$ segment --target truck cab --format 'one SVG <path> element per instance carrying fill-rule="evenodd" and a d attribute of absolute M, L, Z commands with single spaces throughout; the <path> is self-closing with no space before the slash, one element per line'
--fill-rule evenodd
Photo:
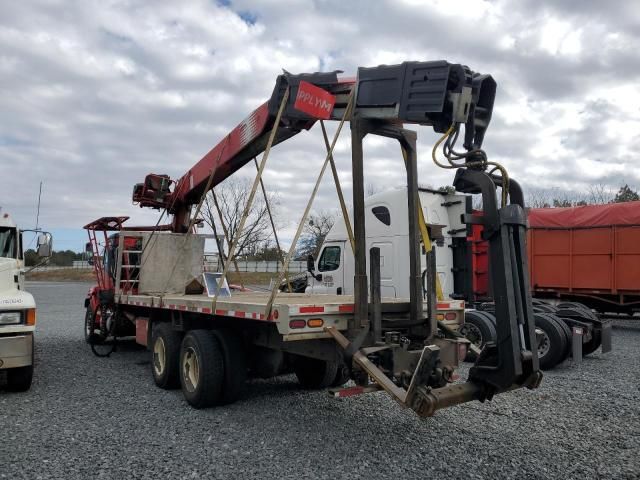
<path fill-rule="evenodd" d="M 34 341 L 34 335 L 36 320 L 36 306 L 33 296 L 25 290 L 24 272 L 23 241 L 22 233 L 8 213 L 0 212 L 0 370 L 6 370 L 7 389 L 13 391 L 27 391 L 30 387 L 33 375 Z M 38 254 L 44 257 L 49 256 L 51 251 L 51 235 L 47 233 L 38 235 Z"/>
<path fill-rule="evenodd" d="M 381 296 L 391 298 L 409 297 L 409 258 L 407 252 L 409 233 L 406 195 L 406 187 L 388 190 L 368 197 L 365 202 L 366 241 L 367 251 L 375 247 L 380 248 Z M 469 196 L 422 188 L 419 193 L 430 238 L 436 250 L 436 268 L 444 296 L 448 298 L 454 291 L 454 254 L 456 243 L 466 241 L 466 226 L 460 222 L 464 213 Z M 321 246 L 317 260 L 314 264 L 314 275 L 310 276 L 306 293 L 353 294 L 354 259 L 343 218 L 338 218 Z M 426 255 L 423 246 L 421 258 L 421 269 L 424 283 L 427 266 Z"/>

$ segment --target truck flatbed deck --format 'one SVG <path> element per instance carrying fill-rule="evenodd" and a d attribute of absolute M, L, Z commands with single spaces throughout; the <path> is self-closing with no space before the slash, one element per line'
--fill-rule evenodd
<path fill-rule="evenodd" d="M 265 316 L 266 306 L 270 296 L 269 292 L 234 292 L 231 297 L 219 297 L 216 301 L 205 294 L 183 295 L 116 294 L 116 303 L 134 306 L 164 309 L 276 323 L 279 332 L 291 340 L 304 333 L 307 339 L 309 333 L 317 333 L 311 338 L 321 338 L 327 336 L 322 329 L 326 326 L 333 326 L 340 330 L 346 330 L 348 321 L 354 311 L 354 299 L 352 295 L 286 293 L 278 293 L 274 301 L 271 315 Z M 409 299 L 399 298 L 382 298 L 382 309 L 384 313 L 402 314 L 409 312 Z M 464 301 L 448 301 L 437 303 L 438 310 L 464 310 Z M 313 318 L 322 319 L 322 323 L 316 322 L 319 326 L 311 327 L 306 323 L 303 328 L 292 322 L 299 318 L 306 320 Z"/>

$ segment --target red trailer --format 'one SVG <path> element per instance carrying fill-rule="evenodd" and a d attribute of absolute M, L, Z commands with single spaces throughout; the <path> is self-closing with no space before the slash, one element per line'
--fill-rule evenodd
<path fill-rule="evenodd" d="M 528 216 L 530 226 L 528 248 L 531 290 L 534 296 L 579 301 L 601 312 L 611 312 L 632 313 L 640 309 L 640 201 L 566 208 L 532 209 Z"/>
<path fill-rule="evenodd" d="M 603 354 L 611 350 L 611 323 L 597 316 L 591 309 L 601 312 L 620 312 L 631 313 L 640 307 L 640 202 L 567 208 L 530 209 L 528 213 L 527 252 L 529 267 L 529 285 L 532 293 L 536 327 L 543 331 L 546 337 L 538 351 L 542 368 L 552 368 L 570 355 L 575 357 L 592 353 L 602 346 Z M 487 312 L 493 312 L 494 293 L 490 280 L 491 265 L 489 244 L 483 236 L 484 227 L 480 224 L 468 225 L 467 237 L 463 248 L 457 247 L 454 252 L 455 271 L 459 273 L 454 276 L 455 298 L 464 299 L 468 305 Z M 567 344 L 581 346 L 581 352 L 567 350 Z M 562 342 L 557 327 L 565 330 L 566 342 Z M 573 340 L 577 331 L 583 341 Z M 474 318 L 468 316 L 466 322 L 474 323 Z"/>

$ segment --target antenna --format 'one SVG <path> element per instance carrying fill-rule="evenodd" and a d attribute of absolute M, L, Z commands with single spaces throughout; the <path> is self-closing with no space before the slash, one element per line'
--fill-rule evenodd
<path fill-rule="evenodd" d="M 38 230 L 39 220 L 40 206 L 41 202 L 42 186 L 43 181 L 40 181 L 39 190 L 38 203 L 37 208 L 37 212 L 35 228 L 36 232 Z"/>

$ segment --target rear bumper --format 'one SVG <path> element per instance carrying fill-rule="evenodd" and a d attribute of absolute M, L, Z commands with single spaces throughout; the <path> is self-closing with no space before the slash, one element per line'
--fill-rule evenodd
<path fill-rule="evenodd" d="M 14 368 L 28 366 L 33 363 L 33 333 L 27 333 L 23 335 L 0 337 L 0 369 Z"/>

